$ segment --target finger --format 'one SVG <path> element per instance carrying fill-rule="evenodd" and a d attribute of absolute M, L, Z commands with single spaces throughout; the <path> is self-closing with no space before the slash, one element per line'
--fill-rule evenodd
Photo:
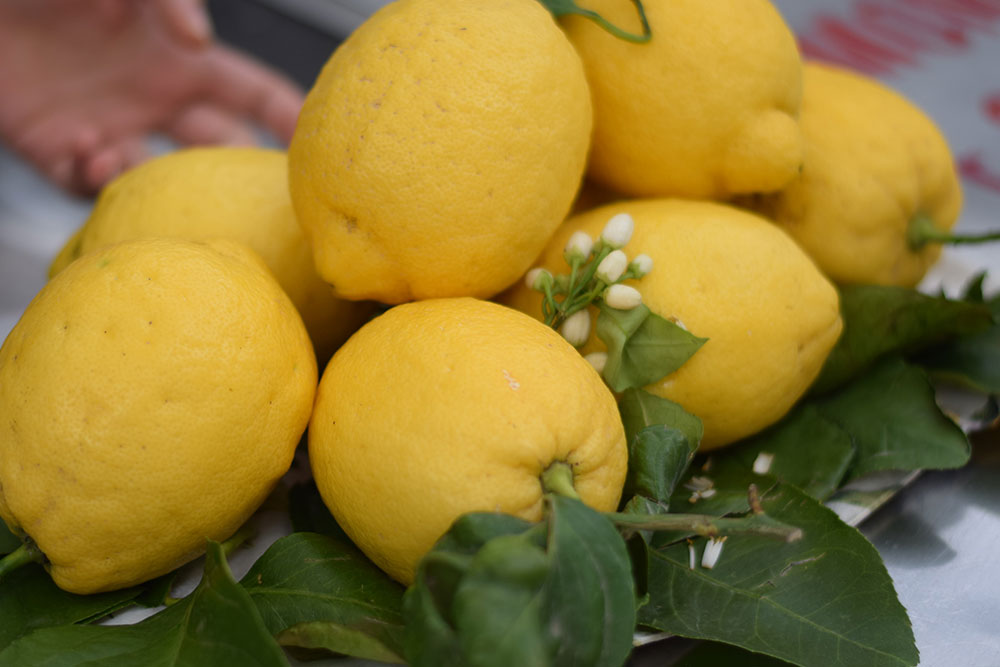
<path fill-rule="evenodd" d="M 76 193 L 85 193 L 87 189 L 83 184 L 81 177 L 81 166 L 93 151 L 97 149 L 102 139 L 96 128 L 85 122 L 71 120 L 58 115 L 53 115 L 41 120 L 21 133 L 13 148 L 43 173 L 56 185 L 65 190 Z"/>
<path fill-rule="evenodd" d="M 178 41 L 189 46 L 199 48 L 207 47 L 212 41 L 213 31 L 210 18 L 201 0 L 151 0 L 165 27 L 171 36 Z"/>
<path fill-rule="evenodd" d="M 224 47 L 214 49 L 204 76 L 207 94 L 221 106 L 233 113 L 245 116 L 273 133 L 281 142 L 288 143 L 291 139 L 304 98 L 300 88 L 284 76 L 259 64 L 242 54 Z"/>
<path fill-rule="evenodd" d="M 190 106 L 182 110 L 165 129 L 171 136 L 182 144 L 191 145 L 255 145 L 258 139 L 251 126 L 224 109 L 208 104 L 203 103 Z"/>

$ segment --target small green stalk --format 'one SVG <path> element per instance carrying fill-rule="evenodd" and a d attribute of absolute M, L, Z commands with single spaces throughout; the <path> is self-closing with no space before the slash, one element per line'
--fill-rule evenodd
<path fill-rule="evenodd" d="M 571 263 L 571 274 L 565 297 L 562 301 L 557 301 L 550 287 L 546 287 L 543 303 L 543 311 L 546 325 L 558 330 L 568 317 L 589 305 L 603 290 L 605 286 L 601 284 L 588 291 L 581 294 L 581 290 L 586 290 L 592 281 L 600 263 L 613 249 L 606 245 L 601 245 L 594 259 L 587 264 L 583 274 L 579 275 L 579 266 L 578 262 Z"/>
<path fill-rule="evenodd" d="M 777 538 L 787 542 L 796 541 L 802 537 L 801 529 L 784 523 L 762 514 L 753 514 L 739 518 L 715 518 L 707 515 L 687 514 L 665 514 L 649 515 L 618 513 L 605 514 L 618 526 L 634 531 L 645 530 L 653 530 L 680 531 L 704 537 L 717 537 L 725 535 L 748 534 Z"/>
<path fill-rule="evenodd" d="M 961 244 L 975 244 L 1000 240 L 1000 231 L 976 235 L 958 235 L 939 229 L 928 215 L 921 213 L 912 218 L 907 228 L 907 242 L 912 251 L 918 251 L 929 243 L 948 244 L 954 245 Z"/>
<path fill-rule="evenodd" d="M 596 12 L 579 7 L 574 0 L 538 0 L 556 17 L 568 14 L 576 14 L 588 18 L 596 23 L 609 33 L 620 39 L 635 43 L 645 43 L 651 39 L 651 31 L 641 0 L 631 0 L 636 7 L 643 29 L 642 34 L 636 34 L 621 29 L 606 20 Z"/>
<path fill-rule="evenodd" d="M 0 580 L 4 579 L 6 575 L 32 562 L 41 563 L 45 563 L 45 556 L 33 541 L 29 539 L 25 542 L 17 549 L 0 560 Z"/>
<path fill-rule="evenodd" d="M 551 493 L 573 499 L 582 501 L 573 484 L 574 475 L 571 466 L 564 462 L 559 461 L 551 463 L 541 475 L 541 480 L 543 491 L 547 493 Z"/>
<path fill-rule="evenodd" d="M 244 524 L 228 539 L 221 543 L 221 546 L 224 556 L 228 559 L 234 551 L 256 535 L 256 530 L 248 524 Z"/>

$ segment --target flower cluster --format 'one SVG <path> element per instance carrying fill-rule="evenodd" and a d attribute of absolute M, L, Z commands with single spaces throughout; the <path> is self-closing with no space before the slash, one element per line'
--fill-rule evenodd
<path fill-rule="evenodd" d="M 542 293 L 544 297 L 542 308 L 546 324 L 558 330 L 573 346 L 580 347 L 589 339 L 591 322 L 588 306 L 600 299 L 608 307 L 627 311 L 642 304 L 641 294 L 633 287 L 622 283 L 627 280 L 640 278 L 651 272 L 653 261 L 648 255 L 640 254 L 630 261 L 622 249 L 630 241 L 634 228 L 634 220 L 625 212 L 611 217 L 596 241 L 583 231 L 574 232 L 564 249 L 563 256 L 570 269 L 568 274 L 555 275 L 543 268 L 535 268 L 528 272 L 525 279 L 527 286 Z"/>

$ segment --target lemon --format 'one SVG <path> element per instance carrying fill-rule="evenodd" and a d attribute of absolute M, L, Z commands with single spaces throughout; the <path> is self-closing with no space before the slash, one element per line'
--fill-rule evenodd
<path fill-rule="evenodd" d="M 801 97 L 801 60 L 792 33 L 774 6 L 766 0 L 672 0 L 643 3 L 653 36 L 649 43 L 637 44 L 619 39 L 584 17 L 569 15 L 563 20 L 566 31 L 583 60 L 594 103 L 594 137 L 588 176 L 610 189 L 635 197 L 676 196 L 696 198 L 724 198 L 736 193 L 778 190 L 793 178 L 801 163 L 801 138 L 797 120 Z M 620 0 L 584 0 L 580 4 L 599 13 L 614 24 L 637 34 L 642 30 L 634 4 Z"/>
<path fill-rule="evenodd" d="M 291 194 L 296 211 L 310 241 L 319 273 L 346 299 L 372 299 L 394 304 L 416 299 L 457 296 L 490 297 L 519 278 L 567 214 L 584 171 L 592 121 L 590 98 L 580 59 L 549 13 L 535 0 L 397 0 L 375 13 L 336 50 L 309 92 L 290 147 L 289 162 Z"/>
<path fill-rule="evenodd" d="M 226 539 L 249 517 L 288 468 L 309 417 L 317 381 L 317 365 L 308 337 L 295 307 L 253 253 L 240 243 L 222 240 L 203 243 L 161 238 L 125 242 L 85 255 L 54 277 L 33 300 L 0 349 L 0 515 L 15 533 L 31 538 L 46 556 L 53 580 L 66 591 L 88 593 L 131 586 L 172 570 L 203 552 L 207 539 Z"/>
<path fill-rule="evenodd" d="M 714 449 L 757 432 L 781 418 L 812 383 L 842 329 L 837 291 L 793 240 L 767 220 L 736 208 L 713 202 L 662 199 L 622 202 L 595 209 L 567 220 L 540 259 L 541 265 L 556 273 L 565 273 L 562 251 L 573 231 L 581 230 L 596 238 L 612 215 L 626 212 L 634 218 L 635 230 L 625 250 L 633 256 L 643 252 L 653 259 L 653 270 L 640 280 L 626 282 L 638 289 L 646 306 L 662 317 L 679 321 L 693 334 L 709 339 L 679 370 L 646 387 L 648 391 L 676 402 L 704 421 L 703 450 Z M 503 296 L 506 303 L 541 319 L 541 295 L 520 284 Z M 594 334 L 582 350 L 584 354 L 605 349 Z"/>
<path fill-rule="evenodd" d="M 362 327 L 335 355 L 323 373 L 309 430 L 309 454 L 314 476 L 325 503 L 352 540 L 381 568 L 401 582 L 411 582 L 419 559 L 463 512 L 502 511 L 533 521 L 542 518 L 541 474 L 555 461 L 571 465 L 575 489 L 586 504 L 604 511 L 617 508 L 626 472 L 627 456 L 623 427 L 613 396 L 591 366 L 553 330 L 510 308 L 470 298 L 424 300 L 395 307 Z"/>
<path fill-rule="evenodd" d="M 919 249 L 910 248 L 907 238 L 909 226 L 918 217 L 945 231 L 954 225 L 961 211 L 962 195 L 959 180 L 948 144 L 932 120 L 917 106 L 883 84 L 861 74 L 829 65 L 807 62 L 801 122 L 806 144 L 802 174 L 778 194 L 741 202 L 776 221 L 797 240 L 835 282 L 915 286 L 939 256 L 941 247 L 931 244 Z"/>
<path fill-rule="evenodd" d="M 311 253 L 295 217 L 288 190 L 286 153 L 278 150 L 244 147 L 205 147 L 169 152 L 122 174 L 102 190 L 88 219 L 52 262 L 50 275 L 60 272 L 71 261 L 93 249 L 120 241 L 155 236 L 182 237 L 192 239 L 223 237 L 243 242 L 260 254 L 303 317 L 321 362 L 325 362 L 337 347 L 370 315 L 370 307 L 337 299 L 312 266 Z"/>

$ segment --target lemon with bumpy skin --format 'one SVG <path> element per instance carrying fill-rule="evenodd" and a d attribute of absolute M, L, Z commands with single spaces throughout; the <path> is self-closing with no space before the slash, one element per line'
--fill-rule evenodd
<path fill-rule="evenodd" d="M 777 222 L 802 245 L 826 274 L 837 283 L 864 283 L 914 287 L 940 255 L 940 246 L 933 243 L 917 248 L 909 244 L 911 225 L 928 224 L 941 231 L 948 231 L 957 220 L 963 202 L 960 183 L 947 142 L 931 118 L 910 101 L 878 81 L 843 68 L 816 63 L 805 64 L 805 88 L 801 121 L 806 143 L 802 174 L 780 193 L 741 202 Z"/>
<path fill-rule="evenodd" d="M 312 266 L 311 253 L 294 214 L 287 184 L 287 157 L 284 151 L 250 147 L 206 147 L 180 150 L 162 155 L 122 174 L 102 190 L 89 217 L 52 262 L 49 275 L 55 275 L 77 257 L 99 247 L 137 238 L 164 236 L 203 240 L 215 237 L 227 238 L 246 243 L 262 257 L 303 317 L 321 362 L 325 362 L 337 347 L 372 313 L 370 306 L 337 299 Z"/>
<path fill-rule="evenodd" d="M 588 177 L 608 188 L 633 197 L 676 196 L 695 198 L 725 198 L 733 194 L 778 190 L 795 176 L 802 160 L 802 144 L 797 119 L 801 98 L 801 61 L 793 35 L 775 7 L 767 0 L 673 0 L 643 3 L 652 34 L 650 42 L 637 44 L 620 39 L 583 17 L 572 15 L 563 18 L 565 29 L 583 59 L 594 102 L 594 134 Z M 589 0 L 579 3 L 624 29 L 640 34 L 642 28 L 633 3 L 620 0 Z"/>
<path fill-rule="evenodd" d="M 400 0 L 383 7 L 356 30 L 334 53 L 307 96 L 289 151 L 290 186 L 295 209 L 312 246 L 317 269 L 342 297 L 399 303 L 415 299 L 454 296 L 489 297 L 510 285 L 525 271 L 568 212 L 584 170 L 592 121 L 590 96 L 579 57 L 549 13 L 535 0 Z"/>
<path fill-rule="evenodd" d="M 734 207 L 712 202 L 673 200 L 639 200 L 608 205 L 568 219 L 543 254 L 539 263 L 554 273 L 566 273 L 562 252 L 573 231 L 581 230 L 596 238 L 612 215 L 628 212 L 634 220 L 634 232 L 625 250 L 631 257 L 643 253 L 652 258 L 652 271 L 637 281 L 626 281 L 640 291 L 643 302 L 657 315 L 681 322 L 691 333 L 709 340 L 678 370 L 644 389 L 678 403 L 704 422 L 703 450 L 717 448 L 757 432 L 781 418 L 812 383 L 842 329 L 837 291 L 793 240 L 769 221 Z M 541 319 L 541 294 L 520 284 L 503 296 L 506 303 Z M 605 349 L 594 333 L 582 349 L 584 354 Z"/>
<path fill-rule="evenodd" d="M 418 561 L 461 514 L 474 511 L 501 511 L 534 521 L 542 518 L 542 475 L 552 464 L 565 463 L 572 469 L 574 487 L 583 502 L 599 510 L 614 510 L 619 502 L 627 466 L 624 431 L 613 396 L 590 365 L 554 331 L 519 312 L 494 303 L 465 298 L 426 300 L 396 307 L 366 324 L 337 352 L 323 374 L 309 431 L 309 454 L 314 476 L 325 503 L 352 540 L 380 567 L 402 583 L 411 582 Z"/>
<path fill-rule="evenodd" d="M 317 380 L 316 361 L 305 329 L 294 306 L 255 254 L 240 243 L 220 240 L 202 243 L 173 239 L 127 241 L 83 256 L 54 277 L 33 300 L 0 349 L 0 518 L 17 534 L 31 539 L 44 554 L 54 582 L 69 592 L 88 593 L 127 587 L 170 571 L 204 552 L 207 538 L 225 540 L 255 511 L 287 469 L 309 418 Z"/>

